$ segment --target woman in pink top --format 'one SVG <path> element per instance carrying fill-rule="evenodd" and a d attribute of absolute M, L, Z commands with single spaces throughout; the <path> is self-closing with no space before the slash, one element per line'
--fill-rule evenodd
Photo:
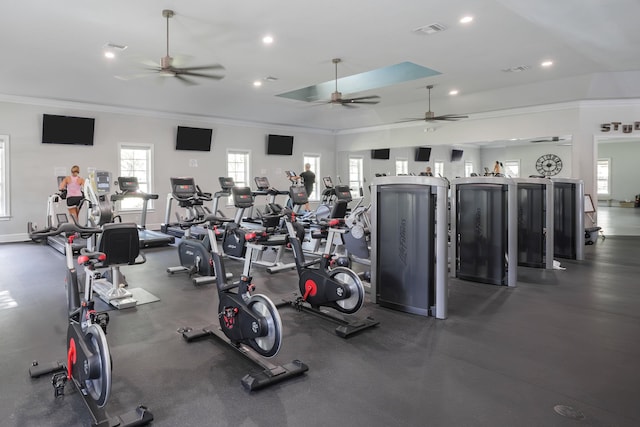
<path fill-rule="evenodd" d="M 67 196 L 66 198 L 68 209 L 72 217 L 77 221 L 78 219 L 78 206 L 84 197 L 82 190 L 85 182 L 84 178 L 79 176 L 80 168 L 75 164 L 71 169 L 71 176 L 66 176 L 62 181 L 58 190 L 67 190 Z"/>

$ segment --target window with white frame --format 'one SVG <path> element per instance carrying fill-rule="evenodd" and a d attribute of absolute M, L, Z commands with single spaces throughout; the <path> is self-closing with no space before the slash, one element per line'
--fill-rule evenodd
<path fill-rule="evenodd" d="M 250 187 L 250 151 L 244 150 L 227 150 L 227 176 L 233 178 L 235 185 L 241 187 Z"/>
<path fill-rule="evenodd" d="M 408 159 L 404 158 L 396 158 L 395 162 L 396 170 L 396 175 L 407 175 L 408 173 Z"/>
<path fill-rule="evenodd" d="M 9 158 L 8 152 L 9 148 L 9 139 L 8 135 L 0 135 L 0 217 L 7 217 L 10 215 L 9 202 L 9 185 L 8 181 L 9 177 L 8 168 L 9 162 L 8 158 Z"/>
<path fill-rule="evenodd" d="M 303 154 L 303 165 L 310 164 L 310 170 L 314 173 L 316 177 L 312 192 L 309 196 L 309 200 L 316 201 L 320 199 L 319 195 L 320 191 L 319 192 L 318 185 L 319 181 L 322 177 L 320 167 L 320 155 L 314 154 Z"/>
<path fill-rule="evenodd" d="M 152 168 L 153 156 L 153 146 L 149 144 L 137 144 L 121 143 L 119 146 L 119 158 L 120 167 L 119 176 L 124 177 L 137 177 L 140 192 L 151 193 L 153 188 L 152 182 L 153 172 Z M 124 211 L 129 210 L 140 210 L 143 206 L 143 200 L 139 198 L 127 198 L 120 201 L 120 209 Z M 153 200 L 149 200 L 148 205 L 149 209 L 153 208 Z"/>
<path fill-rule="evenodd" d="M 611 163 L 611 159 L 608 158 L 604 159 L 598 159 L 597 162 L 596 179 L 597 177 L 597 192 L 598 196 L 608 196 L 611 194 L 610 183 Z"/>
<path fill-rule="evenodd" d="M 503 162 L 503 174 L 508 177 L 516 178 L 520 177 L 520 160 L 507 160 Z"/>
<path fill-rule="evenodd" d="M 360 188 L 364 187 L 363 164 L 363 157 L 353 157 L 349 156 L 349 186 L 351 190 L 352 197 L 360 197 Z"/>
<path fill-rule="evenodd" d="M 445 176 L 444 171 L 444 162 L 442 161 L 435 161 L 434 164 L 434 176 L 440 177 L 440 176 L 444 177 Z"/>
<path fill-rule="evenodd" d="M 464 166 L 465 173 L 465 177 L 470 177 L 473 172 L 473 162 L 467 161 L 465 161 Z"/>

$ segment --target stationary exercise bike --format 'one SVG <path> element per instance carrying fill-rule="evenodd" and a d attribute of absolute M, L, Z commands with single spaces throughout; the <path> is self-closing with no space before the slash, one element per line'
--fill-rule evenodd
<path fill-rule="evenodd" d="M 290 243 L 299 277 L 298 285 L 301 295 L 294 301 L 286 302 L 300 310 L 305 310 L 322 317 L 340 324 L 335 330 L 336 334 L 344 338 L 370 327 L 375 326 L 380 323 L 370 318 L 351 321 L 339 318 L 321 310 L 320 307 L 329 307 L 345 314 L 354 314 L 363 306 L 365 295 L 364 287 L 360 278 L 354 271 L 346 267 L 340 266 L 330 268 L 332 254 L 324 254 L 319 260 L 306 261 L 298 235 L 298 229 L 303 226 L 295 221 L 295 214 L 291 210 L 285 217 Z"/>
<path fill-rule="evenodd" d="M 224 265 L 220 256 L 215 235 L 216 229 L 224 223 L 233 220 L 209 214 L 201 222 L 207 230 L 211 247 L 211 255 L 215 270 L 219 301 L 218 316 L 219 326 L 212 325 L 197 332 L 187 327 L 182 330 L 183 337 L 188 341 L 210 336 L 214 336 L 229 344 L 253 362 L 265 369 L 256 375 L 246 375 L 242 380 L 243 387 L 250 390 L 256 390 L 306 372 L 309 367 L 297 359 L 284 366 L 277 366 L 265 361 L 263 357 L 269 358 L 275 356 L 281 347 L 282 337 L 282 323 L 275 305 L 266 295 L 252 294 L 255 289 L 251 277 L 243 275 L 239 281 L 228 283 Z"/>
<path fill-rule="evenodd" d="M 153 415 L 142 405 L 122 415 L 110 417 L 104 409 L 111 394 L 112 374 L 112 361 L 106 337 L 106 331 L 109 320 L 109 314 L 95 312 L 92 296 L 92 280 L 85 280 L 84 296 L 80 297 L 77 273 L 73 260 L 72 242 L 78 235 L 87 238 L 102 232 L 101 228 L 84 227 L 72 222 L 65 222 L 36 231 L 30 222 L 27 226 L 32 240 L 57 235 L 65 236 L 67 272 L 66 276 L 69 323 L 67 333 L 67 364 L 56 362 L 42 367 L 35 361 L 29 370 L 31 378 L 36 378 L 53 372 L 52 382 L 56 397 L 63 396 L 66 383 L 71 380 L 83 398 L 92 416 L 94 426 L 138 426 L 147 424 L 153 420 Z M 83 249 L 77 262 L 90 270 L 97 264 L 107 259 L 106 254 L 101 252 L 90 252 Z"/>

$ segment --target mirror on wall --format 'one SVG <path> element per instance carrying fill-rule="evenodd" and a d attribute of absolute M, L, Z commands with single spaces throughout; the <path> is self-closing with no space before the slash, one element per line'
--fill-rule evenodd
<path fill-rule="evenodd" d="M 640 208 L 636 208 L 636 198 L 640 193 L 640 169 L 636 163 L 640 155 L 640 137 L 634 136 L 629 137 L 597 138 L 597 145 L 596 183 L 597 191 L 597 224 L 602 228 L 605 235 L 640 235 Z"/>
<path fill-rule="evenodd" d="M 338 163 L 337 168 L 344 182 L 349 181 L 349 177 L 357 174 L 358 167 L 362 169 L 362 181 L 365 187 L 378 174 L 392 175 L 405 174 L 419 174 L 429 168 L 435 176 L 441 175 L 449 179 L 474 175 L 483 175 L 487 172 L 492 173 L 497 162 L 502 173 L 509 176 L 528 177 L 534 175 L 542 175 L 565 178 L 571 177 L 572 147 L 572 135 L 530 138 L 493 141 L 482 141 L 452 145 L 430 145 L 429 161 L 417 161 L 418 147 L 390 147 L 388 159 L 378 159 L 372 158 L 371 150 L 366 150 L 338 153 Z M 352 179 L 350 185 L 357 180 Z"/>

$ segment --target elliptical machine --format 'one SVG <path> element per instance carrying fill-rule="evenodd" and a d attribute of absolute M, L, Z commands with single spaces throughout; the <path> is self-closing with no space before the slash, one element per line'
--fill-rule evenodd
<path fill-rule="evenodd" d="M 109 320 L 109 313 L 99 313 L 94 310 L 94 302 L 92 298 L 92 280 L 85 280 L 84 297 L 80 297 L 77 273 L 73 260 L 72 244 L 75 237 L 79 235 L 88 238 L 102 232 L 102 228 L 84 227 L 75 223 L 65 222 L 52 226 L 36 231 L 30 222 L 28 226 L 30 238 L 39 239 L 62 234 L 65 238 L 67 271 L 66 275 L 69 323 L 67 333 L 67 364 L 56 362 L 41 367 L 36 360 L 28 371 L 33 379 L 53 372 L 52 382 L 55 396 L 60 397 L 64 395 L 64 388 L 68 380 L 72 381 L 82 397 L 93 418 L 93 426 L 141 426 L 153 421 L 153 415 L 141 404 L 135 409 L 120 415 L 111 417 L 107 413 L 105 407 L 111 394 L 112 374 L 112 361 L 106 337 L 106 331 Z M 77 262 L 90 271 L 95 264 L 106 260 L 106 253 L 82 250 Z"/>
<path fill-rule="evenodd" d="M 215 277 L 217 286 L 219 303 L 217 314 L 219 325 L 212 325 L 197 331 L 187 327 L 181 330 L 184 339 L 190 342 L 201 338 L 213 336 L 225 342 L 255 363 L 262 367 L 263 371 L 256 374 L 246 374 L 240 382 L 247 390 L 257 390 L 302 374 L 308 370 L 308 366 L 299 360 L 295 360 L 285 365 L 274 365 L 263 359 L 275 356 L 281 347 L 282 335 L 282 323 L 275 305 L 266 295 L 252 294 L 255 289 L 251 277 L 244 275 L 236 282 L 228 283 L 224 265 L 220 256 L 215 235 L 217 227 L 232 220 L 210 214 L 197 223 L 203 223 L 207 230 L 212 249 L 211 254 L 214 268 L 217 273 Z"/>
<path fill-rule="evenodd" d="M 180 272 L 187 272 L 195 285 L 199 285 L 212 283 L 216 281 L 213 259 L 211 255 L 211 248 L 215 243 L 210 242 L 210 238 L 208 234 L 201 239 L 191 237 L 191 231 L 192 227 L 203 223 L 206 214 L 203 208 L 201 214 L 187 218 L 181 219 L 178 224 L 186 231 L 178 247 L 178 253 L 181 266 L 171 267 L 167 268 L 167 273 L 172 274 Z M 173 191 L 173 196 L 181 205 L 188 206 L 202 206 L 203 201 L 209 201 L 210 197 L 201 194 L 196 186 L 194 178 L 171 178 Z M 174 181 L 179 179 L 179 184 Z"/>

